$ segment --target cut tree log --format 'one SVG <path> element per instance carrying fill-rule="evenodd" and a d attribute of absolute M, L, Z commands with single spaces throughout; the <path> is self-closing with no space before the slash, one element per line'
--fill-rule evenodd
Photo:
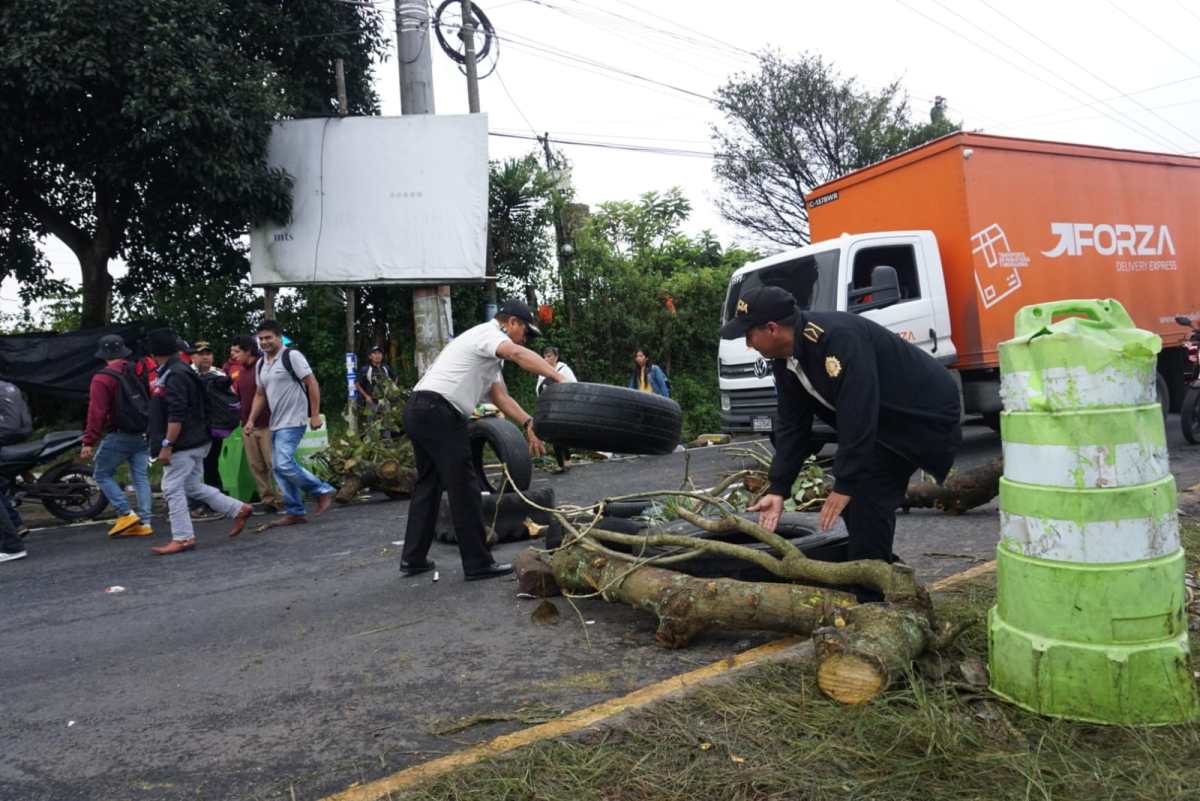
<path fill-rule="evenodd" d="M 1003 474 L 1003 458 L 996 458 L 983 465 L 950 475 L 941 486 L 928 481 L 911 484 L 901 508 L 907 511 L 912 508 L 933 508 L 958 515 L 985 504 L 998 495 L 999 481 Z"/>
<path fill-rule="evenodd" d="M 848 610 L 845 616 L 845 625 L 822 629 L 814 633 L 813 638 L 819 665 L 817 673 L 818 686 L 829 697 L 846 704 L 861 704 L 876 698 L 909 669 L 913 662 L 933 644 L 935 638 L 928 616 L 923 612 L 908 607 L 882 604 L 865 604 Z"/>
<path fill-rule="evenodd" d="M 416 478 L 416 470 L 396 459 L 386 459 L 377 463 L 361 463 L 355 464 L 352 471 L 341 476 L 341 485 L 335 498 L 339 503 L 347 503 L 354 500 L 363 489 L 383 491 L 391 497 L 411 494 Z"/>
<path fill-rule="evenodd" d="M 577 595 L 598 594 L 607 601 L 623 603 L 654 613 L 659 621 L 655 639 L 666 648 L 683 648 L 700 633 L 709 629 L 740 630 L 766 630 L 805 635 L 823 627 L 837 625 L 856 602 L 853 595 L 838 591 L 792 584 L 743 582 L 730 579 L 694 578 L 677 572 L 612 558 L 580 544 L 559 548 L 550 558 L 556 582 L 565 592 Z"/>

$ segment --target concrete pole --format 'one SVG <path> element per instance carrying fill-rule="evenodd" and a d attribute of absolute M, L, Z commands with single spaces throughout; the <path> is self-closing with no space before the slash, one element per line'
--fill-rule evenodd
<path fill-rule="evenodd" d="M 345 416 L 350 434 L 357 434 L 356 396 L 357 360 L 355 342 L 356 316 L 356 286 L 346 286 L 344 291 L 346 303 L 345 316 L 345 354 L 347 389 L 347 407 Z M 348 116 L 348 98 L 345 79 L 344 60 L 339 58 L 335 60 L 335 77 L 339 116 L 344 117 Z"/>
<path fill-rule="evenodd" d="M 463 21 L 460 36 L 463 43 L 468 93 L 469 113 L 480 113 L 480 104 L 476 55 L 474 45 L 475 25 L 472 0 L 461 0 L 461 16 Z M 485 319 L 493 319 L 498 309 L 496 268 L 490 246 L 490 224 L 489 230 L 485 232 L 485 247 L 487 248 L 485 297 L 486 297 Z"/>
<path fill-rule="evenodd" d="M 435 114 L 432 70 L 430 20 L 427 0 L 395 0 L 397 42 L 402 114 Z M 413 300 L 415 365 L 419 376 L 423 375 L 452 335 L 451 305 L 440 298 L 449 298 L 449 287 L 425 287 L 414 287 Z"/>

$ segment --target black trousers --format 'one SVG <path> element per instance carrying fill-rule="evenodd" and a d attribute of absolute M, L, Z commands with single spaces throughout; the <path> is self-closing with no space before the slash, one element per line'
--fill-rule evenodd
<path fill-rule="evenodd" d="M 884 448 L 877 446 L 871 468 L 860 480 L 856 476 L 856 487 L 850 501 L 842 513 L 849 535 L 847 554 L 848 561 L 867 559 L 881 560 L 890 563 L 896 560 L 893 551 L 897 508 L 905 497 L 909 480 L 916 468 L 912 463 Z M 860 602 L 882 601 L 882 596 L 874 590 L 854 588 Z"/>
<path fill-rule="evenodd" d="M 204 460 L 204 483 L 217 489 L 223 493 L 224 491 L 218 465 L 223 445 L 224 439 L 214 438 L 211 441 L 211 446 L 209 452 Z"/>
<path fill-rule="evenodd" d="M 447 400 L 437 393 L 421 391 L 411 394 L 403 413 L 404 426 L 413 447 L 417 476 L 410 502 L 402 560 L 411 563 L 424 563 L 433 540 L 442 492 L 446 491 L 464 570 L 475 571 L 491 565 L 493 560 L 486 546 L 480 485 L 474 468 L 466 421 Z"/>
<path fill-rule="evenodd" d="M 17 553 L 26 550 L 8 514 L 0 509 L 0 551 L 7 553 Z"/>

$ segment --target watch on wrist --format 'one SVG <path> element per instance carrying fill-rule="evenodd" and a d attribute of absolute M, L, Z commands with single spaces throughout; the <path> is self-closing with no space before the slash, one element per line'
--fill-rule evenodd
<path fill-rule="evenodd" d="M 523 430 L 527 432 L 531 430 L 534 422 L 533 418 L 529 417 L 522 425 Z"/>
<path fill-rule="evenodd" d="M 174 444 L 172 440 L 164 438 L 161 442 L 161 448 L 172 448 Z"/>

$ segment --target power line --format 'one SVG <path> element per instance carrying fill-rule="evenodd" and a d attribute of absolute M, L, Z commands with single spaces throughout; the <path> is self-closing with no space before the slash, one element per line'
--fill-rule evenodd
<path fill-rule="evenodd" d="M 648 9 L 640 8 L 625 0 L 616 0 L 621 4 L 640 11 L 645 14 L 673 25 L 678 28 L 708 39 L 726 48 L 748 56 L 757 61 L 758 55 L 752 51 L 734 45 L 711 35 L 686 26 L 676 21 L 653 12 Z"/>
<path fill-rule="evenodd" d="M 709 152 L 672 148 L 659 148 L 620 143 L 588 141 L 555 137 L 553 141 L 557 145 L 563 145 L 588 147 L 661 155 L 711 159 L 716 158 L 717 154 Z M 537 135 L 530 135 L 489 131 L 489 136 L 534 141 L 541 141 Z"/>
<path fill-rule="evenodd" d="M 1110 0 L 1108 0 L 1108 4 L 1114 9 L 1136 24 L 1152 36 L 1157 39 L 1170 48 L 1195 64 L 1200 65 L 1200 61 L 1189 53 L 1181 49 L 1147 26 L 1144 22 L 1130 14 Z"/>
<path fill-rule="evenodd" d="M 1017 123 L 1025 122 L 1059 114 L 1074 111 L 1078 109 L 1095 107 L 1099 103 L 1093 102 L 1086 102 L 1069 107 L 1043 112 L 1017 119 L 1003 122 L 1005 126 Z M 1114 100 L 1144 94 L 1163 88 L 1200 79 L 1200 74 L 1163 83 L 1109 98 L 1107 100 Z M 1155 107 L 1159 109 L 1172 107 L 1160 105 Z"/>
<path fill-rule="evenodd" d="M 1110 89 L 1121 94 L 1121 98 L 1130 100 L 1143 109 L 1192 140 L 1200 141 L 1197 136 L 1178 126 L 1138 100 L 1129 95 L 1122 92 L 1122 90 L 1074 59 L 1064 53 L 1056 47 L 1011 18 L 986 0 L 982 0 L 983 5 L 1058 55 Z"/>
<path fill-rule="evenodd" d="M 537 130 L 528 117 L 521 109 L 517 103 L 513 95 L 508 88 L 497 68 L 494 72 L 503 90 L 508 97 L 514 108 L 529 127 L 535 136 L 537 135 Z"/>
<path fill-rule="evenodd" d="M 964 34 L 958 30 L 914 7 L 904 0 L 895 0 L 899 5 L 941 27 L 975 47 L 1002 61 L 1039 82 L 1067 96 L 1073 100 L 1078 100 L 1072 93 L 1050 82 L 1027 69 L 1021 64 L 989 48 Z M 1144 132 L 1135 128 L 1120 118 L 1105 114 L 1109 118 L 1141 136 L 1145 136 Z"/>

